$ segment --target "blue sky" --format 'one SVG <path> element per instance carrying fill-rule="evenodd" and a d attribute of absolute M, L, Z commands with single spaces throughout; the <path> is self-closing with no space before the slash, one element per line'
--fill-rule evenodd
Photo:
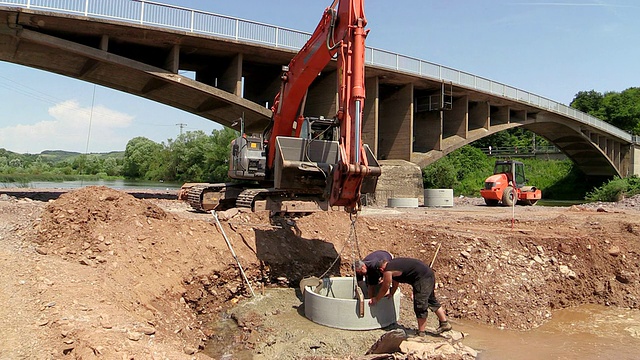
<path fill-rule="evenodd" d="M 393 1 L 367 0 L 364 5 L 370 31 L 366 45 L 441 64 L 510 85 L 568 105 L 577 92 L 585 90 L 614 91 L 640 86 L 640 16 L 640 3 L 635 0 L 513 1 L 487 0 L 399 0 Z M 38 153 L 44 150 L 62 150 L 82 152 L 102 152 L 123 150 L 131 138 L 141 135 L 160 143 L 175 138 L 181 130 L 177 124 L 186 124 L 182 131 L 202 130 L 208 133 L 220 126 L 202 118 L 131 95 L 77 80 L 0 61 L 0 95 L 3 110 L 0 119 L 0 148 L 20 153 Z M 311 32 L 332 0 L 165 0 L 160 2 Z"/>

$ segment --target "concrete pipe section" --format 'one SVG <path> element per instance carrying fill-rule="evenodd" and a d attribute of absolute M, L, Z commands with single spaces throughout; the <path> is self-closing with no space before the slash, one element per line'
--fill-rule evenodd
<path fill-rule="evenodd" d="M 419 199 L 417 198 L 388 198 L 387 201 L 387 207 L 408 208 L 417 208 L 419 205 Z"/>
<path fill-rule="evenodd" d="M 396 323 L 400 315 L 400 290 L 395 292 L 393 299 L 383 298 L 374 307 L 368 304 L 369 299 L 365 299 L 364 310 L 364 316 L 360 317 L 360 309 L 355 294 L 353 277 L 322 278 L 322 284 L 317 286 L 306 286 L 304 293 L 304 304 L 305 316 L 313 322 L 330 327 L 349 330 L 367 330 L 383 328 Z M 362 293 L 367 294 L 365 287 Z"/>
<path fill-rule="evenodd" d="M 454 205 L 453 196 L 453 189 L 424 189 L 424 205 L 428 207 L 451 207 Z"/>

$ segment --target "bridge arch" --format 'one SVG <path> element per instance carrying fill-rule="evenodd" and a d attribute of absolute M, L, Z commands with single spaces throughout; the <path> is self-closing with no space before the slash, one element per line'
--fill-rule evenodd
<path fill-rule="evenodd" d="M 228 127 L 244 113 L 248 132 L 261 132 L 270 117 L 269 103 L 278 90 L 281 66 L 288 63 L 306 39 L 307 34 L 263 24 L 156 3 L 132 2 L 116 0 L 104 5 L 103 1 L 87 0 L 75 8 L 33 7 L 28 0 L 15 0 L 16 7 L 0 6 L 0 60 L 45 70 L 119 90 L 178 108 Z M 534 94 L 457 70 L 377 49 L 367 48 L 366 56 L 367 98 L 363 123 L 363 140 L 370 144 L 380 158 L 408 160 L 424 166 L 464 145 L 501 130 L 521 126 L 541 135 L 556 145 L 588 175 L 625 176 L 639 173 L 636 139 L 618 129 L 580 112 Z M 331 63 L 309 90 L 307 113 L 327 116 L 335 113 L 335 64 Z M 178 74 L 180 70 L 195 72 L 195 80 Z"/>

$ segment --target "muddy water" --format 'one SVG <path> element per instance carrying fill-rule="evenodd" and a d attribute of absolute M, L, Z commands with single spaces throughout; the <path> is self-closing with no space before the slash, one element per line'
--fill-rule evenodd
<path fill-rule="evenodd" d="M 522 360 L 555 359 L 578 359 L 582 360 L 603 359 L 640 359 L 640 311 L 592 305 L 584 305 L 579 307 L 554 312 L 551 320 L 539 328 L 525 332 L 500 330 L 467 322 L 455 321 L 455 328 L 467 334 L 464 344 L 480 351 L 478 359 L 487 360 L 517 359 Z"/>

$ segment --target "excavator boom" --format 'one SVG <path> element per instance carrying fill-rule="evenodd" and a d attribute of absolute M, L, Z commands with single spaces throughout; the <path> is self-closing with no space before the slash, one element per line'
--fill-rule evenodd
<path fill-rule="evenodd" d="M 310 39 L 301 50 L 292 60 L 282 75 L 282 87 L 273 104 L 272 127 L 268 142 L 267 168 L 274 169 L 277 156 L 275 143 L 278 137 L 285 136 L 300 137 L 304 119 L 302 107 L 307 90 L 313 81 L 335 55 L 337 59 L 338 77 L 338 108 L 335 118 L 340 128 L 337 153 L 339 159 L 332 170 L 332 175 L 327 179 L 330 190 L 330 197 L 329 201 L 331 206 L 343 206 L 349 211 L 353 211 L 359 206 L 362 183 L 366 177 L 376 177 L 380 175 L 379 166 L 369 166 L 369 160 L 376 158 L 361 144 L 362 123 L 365 95 L 365 40 L 368 31 L 364 29 L 367 23 L 364 13 L 364 0 L 336 0 L 325 11 L 321 20 Z"/>
<path fill-rule="evenodd" d="M 180 196 L 191 203 L 192 207 L 201 210 L 215 209 L 230 204 L 255 208 L 258 200 L 263 201 L 260 208 L 273 209 L 267 202 L 278 203 L 277 208 L 289 212 L 294 208 L 301 212 L 309 209 L 304 203 L 315 203 L 320 210 L 333 206 L 343 206 L 348 212 L 356 212 L 360 207 L 361 193 L 374 193 L 380 168 L 372 151 L 361 140 L 365 90 L 365 41 L 367 34 L 363 0 L 335 0 L 325 10 L 319 23 L 308 41 L 283 70 L 280 90 L 273 101 L 271 121 L 262 134 L 242 135 L 232 142 L 228 176 L 233 179 L 248 181 L 252 184 L 185 184 Z M 335 114 L 305 116 L 304 111 L 307 94 L 310 86 L 333 58 L 337 60 L 337 105 Z"/>

